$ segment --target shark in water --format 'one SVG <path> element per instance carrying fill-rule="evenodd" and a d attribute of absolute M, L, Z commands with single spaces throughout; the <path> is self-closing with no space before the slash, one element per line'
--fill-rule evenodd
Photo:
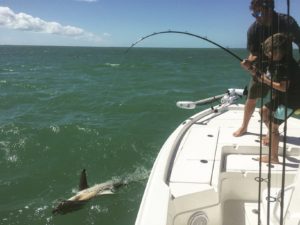
<path fill-rule="evenodd" d="M 66 214 L 66 213 L 81 209 L 84 205 L 86 203 L 90 200 L 97 196 L 108 194 L 113 194 L 115 190 L 122 186 L 126 184 L 122 181 L 108 181 L 104 183 L 94 185 L 94 186 L 90 187 L 88 186 L 85 169 L 83 169 L 81 173 L 79 185 L 79 191 L 78 193 L 67 200 L 63 200 L 53 209 L 52 213 L 55 214 Z"/>

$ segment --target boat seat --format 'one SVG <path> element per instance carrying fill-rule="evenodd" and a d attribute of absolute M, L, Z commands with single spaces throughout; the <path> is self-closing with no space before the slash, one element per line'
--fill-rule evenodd
<path fill-rule="evenodd" d="M 268 207 L 268 198 L 270 201 L 270 218 L 271 222 L 275 224 L 279 224 L 280 223 L 281 205 L 280 207 L 281 201 L 281 188 L 271 188 L 270 193 L 270 197 L 268 197 L 268 191 L 267 189 L 263 191 L 262 198 L 262 215 L 261 219 L 266 218 Z M 287 186 L 284 190 L 284 204 L 283 217 L 285 218 L 287 214 L 287 209 L 290 203 L 295 187 L 294 185 L 289 185 L 291 186 Z"/>
<path fill-rule="evenodd" d="M 174 165 L 170 181 L 172 182 L 195 183 L 210 184 L 212 177 L 213 168 L 214 164 L 218 132 L 217 128 L 212 129 L 208 129 L 202 125 L 194 125 L 186 135 L 179 149 Z"/>
<path fill-rule="evenodd" d="M 300 224 L 300 210 L 299 206 L 300 194 L 300 181 L 299 176 L 300 169 L 294 179 L 294 183 L 284 188 L 284 205 L 283 216 L 286 221 L 285 224 L 291 225 Z M 262 197 L 262 210 L 263 215 L 267 215 L 268 203 L 268 198 L 270 201 L 270 219 L 273 224 L 280 224 L 281 204 L 281 188 L 270 188 L 270 197 L 268 197 L 268 191 L 266 188 L 263 192 Z"/>
<path fill-rule="evenodd" d="M 291 197 L 289 203 L 289 207 L 287 212 L 285 225 L 295 225 L 295 224 L 299 225 L 300 223 L 300 210 L 299 206 L 300 198 L 300 169 L 298 169 L 297 174 L 294 180 L 293 187 L 293 192 Z M 287 204 L 288 203 L 285 199 L 285 204 Z"/>
<path fill-rule="evenodd" d="M 213 128 L 209 129 L 205 126 L 198 124 L 196 124 L 191 127 L 190 131 L 186 134 L 179 149 L 173 168 L 170 180 L 171 191 L 174 196 L 181 196 L 194 193 L 203 190 L 208 190 L 212 189 L 211 184 L 213 171 L 220 165 L 219 162 L 215 162 L 215 158 L 216 148 L 218 136 L 218 128 Z"/>
<path fill-rule="evenodd" d="M 241 173 L 247 172 L 245 171 L 250 172 L 250 171 L 255 172 L 259 171 L 259 165 L 258 161 L 254 160 L 255 159 L 259 158 L 259 155 L 239 154 L 227 154 L 225 158 L 225 172 L 243 172 Z M 298 162 L 293 162 L 294 158 L 287 158 L 286 161 L 286 170 L 287 172 L 291 171 L 295 171 L 297 170 L 299 166 Z M 281 172 L 282 170 L 282 164 L 273 164 L 272 169 L 272 171 L 276 171 Z M 262 167 L 262 171 L 267 173 L 268 169 L 268 164 L 263 162 Z M 278 160 L 282 162 L 282 158 L 280 155 Z"/>

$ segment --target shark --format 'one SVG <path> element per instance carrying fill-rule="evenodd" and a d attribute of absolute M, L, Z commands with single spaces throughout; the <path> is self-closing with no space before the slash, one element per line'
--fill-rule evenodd
<path fill-rule="evenodd" d="M 59 203 L 52 211 L 53 214 L 64 214 L 81 209 L 88 201 L 96 197 L 101 195 L 114 194 L 115 191 L 119 188 L 124 185 L 126 185 L 126 182 L 119 180 L 113 180 L 98 184 L 93 185 L 95 186 L 89 187 L 88 185 L 86 173 L 86 169 L 83 169 L 80 176 L 79 189 L 79 191 L 73 196 L 66 200 L 61 200 Z"/>

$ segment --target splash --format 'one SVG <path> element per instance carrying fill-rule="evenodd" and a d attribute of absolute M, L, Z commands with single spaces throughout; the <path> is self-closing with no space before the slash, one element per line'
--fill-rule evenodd
<path fill-rule="evenodd" d="M 140 182 L 145 180 L 148 179 L 150 172 L 150 171 L 146 169 L 146 168 L 142 166 L 138 166 L 133 173 L 129 174 L 124 177 L 123 182 L 127 184 L 129 183 L 136 182 Z"/>

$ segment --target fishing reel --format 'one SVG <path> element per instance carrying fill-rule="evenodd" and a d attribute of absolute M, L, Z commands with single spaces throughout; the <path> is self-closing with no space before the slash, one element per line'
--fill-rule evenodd
<path fill-rule="evenodd" d="M 246 96 L 248 93 L 247 86 L 243 89 L 228 89 L 225 94 L 223 94 L 196 101 L 179 101 L 176 103 L 177 107 L 185 109 L 195 109 L 197 105 L 198 106 L 203 105 L 210 104 L 219 100 L 220 98 L 221 100 L 221 104 L 227 104 L 229 105 L 234 103 L 240 98 L 243 96 Z"/>
<path fill-rule="evenodd" d="M 244 96 L 247 96 L 248 92 L 247 86 L 243 89 L 228 89 L 226 93 L 221 99 L 221 104 L 229 104 L 229 105 L 234 103 L 239 99 Z"/>

